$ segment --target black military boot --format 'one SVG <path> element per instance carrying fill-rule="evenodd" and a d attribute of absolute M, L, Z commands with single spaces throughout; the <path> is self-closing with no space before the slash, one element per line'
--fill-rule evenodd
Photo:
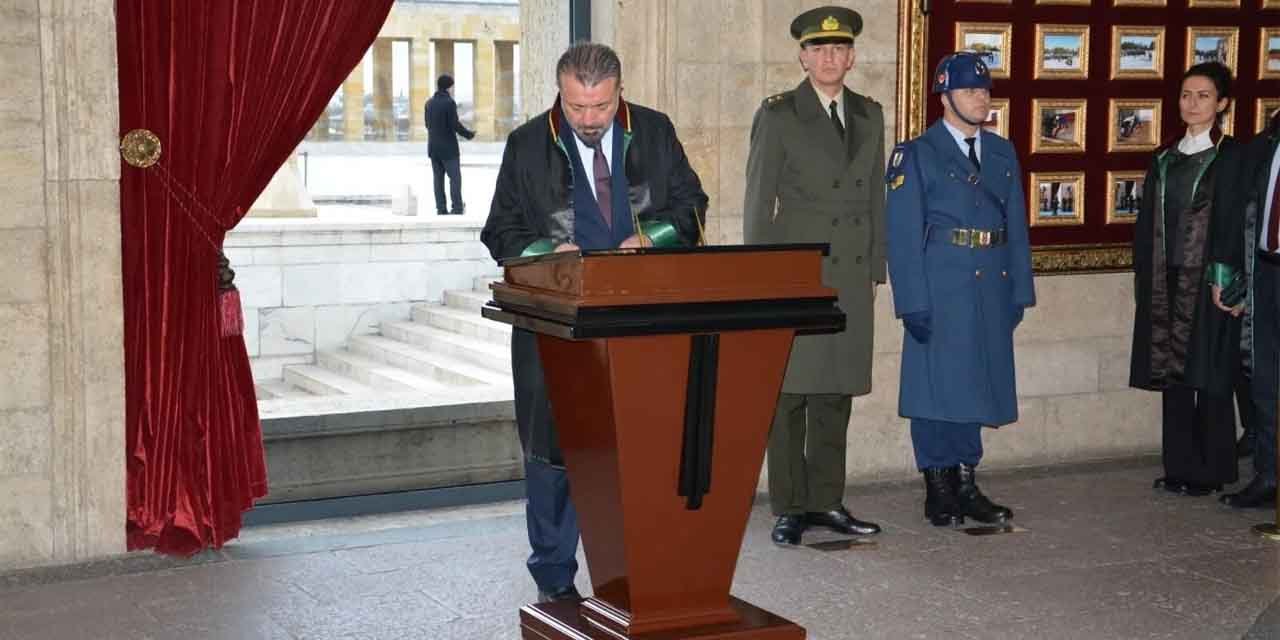
<path fill-rule="evenodd" d="M 948 469 L 956 483 L 956 494 L 960 509 L 960 513 L 977 521 L 989 524 L 1002 523 L 1012 518 L 1013 514 L 1010 509 L 992 502 L 981 492 L 976 483 L 976 470 L 974 466 L 963 464 Z"/>
<path fill-rule="evenodd" d="M 927 520 L 935 526 L 957 526 L 963 523 L 960 506 L 957 500 L 954 484 L 946 468 L 928 468 L 922 471 L 926 488 L 925 515 Z"/>

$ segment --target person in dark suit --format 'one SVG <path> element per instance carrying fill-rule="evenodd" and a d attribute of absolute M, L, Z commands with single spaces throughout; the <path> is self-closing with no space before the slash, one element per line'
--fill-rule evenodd
<path fill-rule="evenodd" d="M 470 141 L 476 134 L 462 125 L 458 120 L 457 106 L 452 96 L 454 81 L 450 74 L 442 74 L 437 81 L 437 92 L 425 103 L 424 118 L 428 133 L 428 154 L 432 164 L 437 215 L 462 214 L 466 208 L 461 196 L 460 153 L 457 138 L 458 134 Z M 444 179 L 446 172 L 449 178 L 452 209 L 447 210 L 444 188 Z"/>
<path fill-rule="evenodd" d="M 555 252 L 590 251 L 624 248 L 693 246 L 698 243 L 708 198 L 684 151 L 671 120 L 665 114 L 622 99 L 621 63 L 615 51 L 601 44 L 584 42 L 569 47 L 555 68 L 559 95 L 550 108 L 514 130 L 508 137 L 488 217 L 480 237 L 496 261 Z M 531 552 L 526 565 L 537 586 L 539 602 L 579 599 L 574 583 L 579 526 L 535 336 L 531 330 L 517 328 L 512 331 L 511 348 L 516 423 L 525 458 L 526 520 Z"/>

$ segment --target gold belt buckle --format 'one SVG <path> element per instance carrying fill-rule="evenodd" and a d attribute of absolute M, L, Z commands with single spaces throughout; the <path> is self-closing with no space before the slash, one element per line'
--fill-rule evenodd
<path fill-rule="evenodd" d="M 971 239 L 972 237 L 969 229 L 957 229 L 952 229 L 952 244 L 960 246 L 970 246 Z"/>
<path fill-rule="evenodd" d="M 992 232 L 988 230 L 976 230 L 976 235 L 974 245 L 978 247 L 990 247 L 992 243 Z"/>

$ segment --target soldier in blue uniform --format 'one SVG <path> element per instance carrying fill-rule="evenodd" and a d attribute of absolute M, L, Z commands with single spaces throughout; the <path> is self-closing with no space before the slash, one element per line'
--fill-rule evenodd
<path fill-rule="evenodd" d="M 981 427 L 1012 423 L 1018 418 L 1012 333 L 1035 300 L 1027 228 L 1026 200 L 1015 150 L 1007 140 L 980 127 L 990 111 L 991 76 L 985 64 L 975 54 L 960 52 L 943 57 L 934 75 L 932 93 L 939 94 L 945 115 L 920 136 L 895 147 L 886 169 L 887 197 L 888 263 L 896 315 L 905 325 L 898 413 L 910 419 L 914 454 L 926 486 L 925 516 L 936 526 L 961 525 L 966 517 L 989 524 L 1010 520 L 1012 511 L 985 498 L 975 480 L 975 469 L 982 457 Z"/>

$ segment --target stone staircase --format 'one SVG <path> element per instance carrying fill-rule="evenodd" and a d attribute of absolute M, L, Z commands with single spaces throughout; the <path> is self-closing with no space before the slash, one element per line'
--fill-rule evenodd
<path fill-rule="evenodd" d="M 424 303 L 413 306 L 410 321 L 384 322 L 378 335 L 353 335 L 344 348 L 318 352 L 315 364 L 284 366 L 282 379 L 261 381 L 257 385 L 260 413 L 266 418 L 281 415 L 297 415 L 313 408 L 334 406 L 348 399 L 354 406 L 370 406 L 370 401 L 379 397 L 398 407 L 407 402 L 428 406 L 511 399 L 510 326 L 482 318 L 479 311 L 491 297 L 487 286 L 499 276 L 475 278 L 472 290 L 444 292 L 444 303 Z"/>
<path fill-rule="evenodd" d="M 472 290 L 445 292 L 443 303 L 415 304 L 409 320 L 382 322 L 379 335 L 353 335 L 342 348 L 318 352 L 315 364 L 284 366 L 282 378 L 257 382 L 258 403 L 267 451 L 270 487 L 269 502 L 409 490 L 516 479 L 521 475 L 519 443 L 515 435 L 510 356 L 511 327 L 482 318 L 480 310 L 490 298 L 488 284 L 501 276 L 476 277 Z"/>

